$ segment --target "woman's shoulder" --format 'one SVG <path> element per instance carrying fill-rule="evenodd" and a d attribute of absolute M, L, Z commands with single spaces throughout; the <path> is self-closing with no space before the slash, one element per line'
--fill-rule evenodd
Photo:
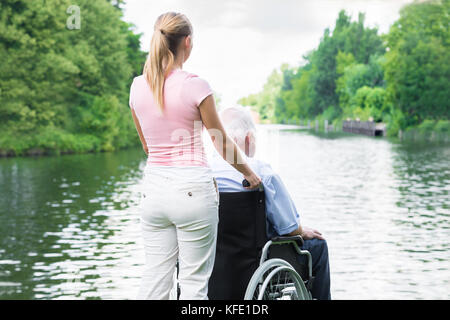
<path fill-rule="evenodd" d="M 144 75 L 141 75 L 134 77 L 131 83 L 130 88 L 131 91 L 135 90 L 140 87 L 144 84 L 146 83 L 146 79 L 145 79 Z"/>
<path fill-rule="evenodd" d="M 198 79 L 206 81 L 205 79 L 194 73 L 189 72 L 184 70 L 178 70 L 178 74 L 180 78 L 187 79 Z M 145 82 L 146 80 L 144 75 L 142 74 L 138 76 L 136 76 L 134 77 L 132 83 L 139 82 Z"/>
<path fill-rule="evenodd" d="M 207 83 L 207 81 L 203 78 L 198 75 L 199 74 L 189 72 L 184 70 L 180 70 L 181 78 L 182 76 L 183 80 L 191 82 L 203 82 Z"/>
<path fill-rule="evenodd" d="M 195 106 L 199 106 L 202 101 L 208 96 L 213 93 L 213 92 L 208 82 L 204 79 L 196 74 L 192 73 L 182 70 L 180 73 L 183 78 L 182 84 L 182 88 L 181 93 L 183 98 L 192 100 Z"/>
<path fill-rule="evenodd" d="M 149 86 L 146 78 L 145 75 L 141 74 L 142 75 L 135 76 L 130 86 L 130 91 L 133 92 L 147 92 L 149 88 Z"/>
<path fill-rule="evenodd" d="M 145 81 L 145 78 L 143 74 L 142 75 L 136 76 L 133 78 L 132 85 L 136 83 L 139 83 Z"/>

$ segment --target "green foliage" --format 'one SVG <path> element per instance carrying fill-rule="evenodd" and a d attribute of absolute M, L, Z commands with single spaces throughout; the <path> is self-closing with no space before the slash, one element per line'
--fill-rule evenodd
<path fill-rule="evenodd" d="M 339 97 L 339 104 L 342 109 L 346 108 L 350 102 L 351 98 L 355 95 L 360 88 L 365 87 L 374 87 L 383 85 L 383 76 L 382 63 L 385 58 L 374 55 L 371 57 L 368 64 L 364 64 L 356 63 L 351 53 L 344 54 L 346 53 L 339 52 L 337 56 L 337 68 L 339 76 L 336 81 L 336 92 Z"/>
<path fill-rule="evenodd" d="M 420 124 L 415 126 L 408 127 L 402 135 L 402 139 L 408 140 L 421 141 L 441 141 L 446 142 L 450 141 L 450 120 L 440 120 L 436 121 L 427 119 Z"/>
<path fill-rule="evenodd" d="M 342 123 L 342 119 L 351 118 L 358 118 L 363 121 L 369 119 L 386 123 L 388 135 L 397 135 L 398 131 L 413 127 L 423 131 L 429 129 L 446 131 L 450 113 L 450 91 L 448 87 L 450 80 L 450 51 L 448 47 L 450 42 L 449 24 L 450 10 L 450 0 L 432 1 L 415 2 L 406 6 L 401 10 L 399 20 L 394 23 L 387 35 L 379 36 L 376 28 L 368 28 L 364 26 L 364 14 L 359 14 L 357 22 L 352 20 L 344 11 L 340 12 L 333 30 L 326 29 L 318 47 L 303 58 L 306 63 L 298 68 L 283 68 L 282 73 L 282 80 L 278 88 L 271 87 L 271 101 L 275 101 L 274 117 L 270 120 L 278 122 L 286 122 L 292 119 L 311 119 L 328 120 L 336 126 Z M 265 112 L 264 103 L 258 98 L 266 94 L 265 90 L 241 100 L 250 102 L 261 112 Z"/>
<path fill-rule="evenodd" d="M 133 76 L 141 72 L 144 54 L 139 49 L 139 36 L 133 33 L 132 26 L 121 20 L 122 13 L 119 7 L 121 1 L 97 1 L 81 0 L 76 3 L 80 9 L 81 24 L 79 29 L 70 30 L 66 24 L 71 14 L 66 11 L 73 3 L 67 0 L 42 0 L 30 1 L 5 0 L 0 3 L 0 107 L 0 149 L 4 153 L 23 154 L 42 150 L 47 153 L 101 151 L 108 151 L 131 145 L 136 143 L 135 131 L 129 115 L 128 100 L 128 88 Z"/>
<path fill-rule="evenodd" d="M 339 102 L 339 98 L 336 92 L 336 82 L 339 76 L 337 68 L 337 57 L 340 52 L 352 55 L 356 63 L 367 64 L 372 55 L 383 54 L 385 50 L 381 38 L 378 36 L 376 28 L 368 28 L 364 26 L 364 14 L 359 14 L 358 21 L 351 22 L 350 18 L 344 11 L 340 11 L 335 28 L 331 34 L 327 28 L 325 31 L 318 48 L 311 56 L 310 61 L 315 67 L 315 71 L 311 77 L 311 84 L 314 89 L 314 94 L 312 95 L 313 103 L 315 107 L 312 114 L 313 116 L 321 113 L 330 106 L 338 106 Z"/>
<path fill-rule="evenodd" d="M 343 114 L 344 118 L 358 118 L 362 121 L 366 121 L 371 118 L 377 122 L 381 122 L 385 116 L 389 113 L 389 107 L 386 90 L 380 87 L 371 88 L 367 86 L 362 86 L 364 87 L 359 88 L 356 92 L 351 98 L 348 105 L 344 109 Z"/>
<path fill-rule="evenodd" d="M 348 90 L 356 91 L 361 85 L 358 85 L 357 79 L 353 74 L 358 73 L 361 68 L 358 64 L 364 65 L 370 62 L 370 67 L 364 68 L 364 77 L 359 82 L 363 81 L 362 85 L 372 85 L 380 76 L 380 71 L 374 72 L 373 67 L 377 63 L 376 59 L 371 60 L 372 55 L 377 56 L 382 55 L 384 51 L 382 40 L 377 34 L 377 29 L 373 29 L 364 27 L 364 15 L 360 14 L 357 21 L 353 22 L 345 12 L 341 11 L 337 20 L 336 25 L 332 33 L 327 29 L 324 33 L 318 48 L 304 57 L 306 63 L 297 69 L 284 67 L 282 71 L 282 80 L 277 91 L 272 85 L 270 95 L 271 101 L 275 101 L 274 121 L 282 121 L 289 119 L 313 118 L 325 112 L 335 118 L 341 114 L 339 94 L 347 89 L 343 87 L 347 81 L 356 83 Z M 264 103 L 257 99 L 254 103 L 260 110 L 264 108 Z M 266 94 L 266 88 L 256 95 L 261 96 Z M 346 70 L 346 66 L 352 66 L 354 70 Z M 346 78 L 337 81 L 347 73 Z M 277 96 L 273 95 L 278 92 Z"/>
<path fill-rule="evenodd" d="M 436 132 L 445 133 L 450 133 L 450 120 L 438 120 L 435 125 L 434 128 L 434 129 Z"/>
<path fill-rule="evenodd" d="M 261 116 L 261 120 L 272 119 L 274 118 L 274 112 L 276 103 L 276 99 L 279 94 L 280 88 L 282 84 L 283 78 L 281 73 L 277 70 L 273 70 L 264 86 L 262 91 L 258 94 L 254 94 L 239 100 L 239 104 L 250 106 L 257 106 Z M 283 65 L 281 68 L 281 72 L 287 68 L 287 65 Z"/>
<path fill-rule="evenodd" d="M 386 35 L 387 44 L 390 49 L 386 56 L 385 72 L 388 88 L 392 95 L 394 104 L 407 115 L 407 125 L 415 125 L 420 123 L 425 119 L 448 119 L 450 114 L 450 91 L 448 87 L 450 80 L 450 52 L 449 48 L 450 40 L 449 26 L 450 22 L 450 0 L 430 1 L 422 3 L 416 3 L 404 7 L 401 11 L 399 20 L 393 24 L 388 35 Z"/>
<path fill-rule="evenodd" d="M 285 106 L 285 115 L 289 118 L 307 118 L 313 111 L 313 95 L 314 93 L 313 88 L 311 85 L 311 75 L 314 72 L 305 68 L 301 68 L 296 76 L 290 80 L 291 85 L 291 89 L 287 90 L 281 91 L 281 98 Z"/>

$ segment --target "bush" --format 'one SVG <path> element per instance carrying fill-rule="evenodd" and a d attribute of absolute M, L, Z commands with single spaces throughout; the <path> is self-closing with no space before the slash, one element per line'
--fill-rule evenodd
<path fill-rule="evenodd" d="M 436 124 L 434 130 L 439 133 L 444 133 L 449 134 L 450 132 L 450 120 L 439 120 Z"/>
<path fill-rule="evenodd" d="M 441 141 L 445 142 L 450 140 L 450 121 L 446 120 L 440 120 L 438 121 L 427 119 L 421 123 L 415 126 L 410 126 L 405 130 L 404 139 L 408 140 L 421 141 Z"/>
<path fill-rule="evenodd" d="M 392 108 L 391 107 L 390 112 L 390 113 L 385 116 L 384 121 L 387 125 L 386 132 L 388 137 L 389 136 L 397 136 L 399 131 L 405 129 L 406 125 L 406 118 L 402 111 L 400 109 Z"/>

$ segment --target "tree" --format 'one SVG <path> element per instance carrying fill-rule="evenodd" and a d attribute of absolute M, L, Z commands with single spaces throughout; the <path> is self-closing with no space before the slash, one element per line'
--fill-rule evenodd
<path fill-rule="evenodd" d="M 449 38 L 450 1 L 444 0 L 442 1 L 430 1 L 408 5 L 401 10 L 399 20 L 394 23 L 386 37 L 389 50 L 386 55 L 385 74 L 388 85 L 388 90 L 395 104 L 406 116 L 405 126 L 418 124 L 425 119 L 450 119 L 450 91 L 448 87 L 450 80 L 450 67 L 448 61 L 450 61 Z"/>
<path fill-rule="evenodd" d="M 381 38 L 376 28 L 365 28 L 364 23 L 364 14 L 359 14 L 358 21 L 352 22 L 350 17 L 345 12 L 341 11 L 332 32 L 326 29 L 317 49 L 310 52 L 303 58 L 307 63 L 296 70 L 288 69 L 283 72 L 283 81 L 279 95 L 275 100 L 275 116 L 280 122 L 287 118 L 302 118 L 306 117 L 313 118 L 325 112 L 333 118 L 338 117 L 342 112 L 340 103 L 347 103 L 351 95 L 355 93 L 357 89 L 364 85 L 375 86 L 382 83 L 383 72 L 378 60 L 370 57 L 380 57 L 385 51 Z M 355 64 L 359 66 L 352 66 L 353 70 L 348 70 L 346 76 L 340 80 L 344 73 L 345 66 Z M 348 94 L 344 92 L 346 86 L 351 90 Z M 351 60 L 344 63 L 344 56 Z M 339 68 L 337 59 L 340 59 L 341 71 Z M 358 78 L 350 73 L 356 74 L 363 77 Z M 344 97 L 341 102 L 339 94 Z M 351 81 L 355 82 L 349 86 Z"/>
<path fill-rule="evenodd" d="M 133 33 L 130 25 L 121 20 L 122 12 L 118 7 L 121 1 L 114 1 L 116 7 L 105 0 L 99 1 L 77 0 L 81 22 L 79 28 L 71 29 L 67 27 L 67 22 L 73 11 L 68 10 L 72 4 L 69 0 L 38 0 L 34 1 L 16 0 L 4 0 L 0 5 L 0 101 L 0 150 L 8 153 L 21 154 L 31 149 L 39 149 L 43 152 L 72 152 L 112 150 L 134 144 L 135 134 L 127 103 L 129 86 L 133 75 L 138 73 L 142 62 L 143 53 L 139 49 L 139 36 Z"/>
<path fill-rule="evenodd" d="M 326 29 L 318 47 L 303 57 L 306 63 L 298 68 L 288 68 L 283 71 L 283 77 L 278 95 L 274 97 L 276 120 L 282 122 L 293 118 L 326 119 L 337 122 L 348 117 L 364 120 L 371 118 L 388 123 L 388 134 L 396 135 L 399 130 L 425 123 L 423 126 L 428 128 L 432 122 L 440 132 L 447 130 L 450 116 L 450 91 L 448 87 L 450 80 L 450 52 L 449 48 L 450 38 L 450 0 L 415 2 L 402 8 L 399 20 L 394 23 L 387 35 L 379 36 L 376 28 L 368 28 L 364 26 L 364 14 L 359 14 L 357 21 L 353 21 L 344 11 L 340 12 L 333 30 Z"/>
<path fill-rule="evenodd" d="M 241 98 L 239 101 L 240 104 L 245 105 L 257 107 L 262 120 L 270 119 L 274 119 L 274 114 L 276 102 L 276 98 L 279 94 L 280 89 L 283 79 L 283 70 L 289 69 L 287 65 L 282 65 L 281 69 L 280 67 L 281 72 L 276 69 L 272 71 L 263 87 L 263 90 L 259 93 L 250 95 L 245 98 Z"/>
<path fill-rule="evenodd" d="M 376 87 L 372 88 L 367 86 L 359 87 L 348 103 L 343 109 L 343 117 L 358 118 L 363 121 L 367 121 L 371 118 L 376 122 L 382 121 L 390 112 L 390 104 L 385 89 L 381 87 Z"/>
<path fill-rule="evenodd" d="M 342 10 L 339 14 L 335 27 L 332 34 L 328 28 L 325 31 L 318 48 L 312 56 L 311 62 L 316 68 L 316 72 L 312 75 L 311 80 L 315 92 L 313 104 L 315 105 L 314 115 L 320 114 L 330 106 L 339 106 L 339 98 L 336 92 L 336 82 L 339 76 L 337 69 L 337 57 L 339 52 L 352 55 L 356 63 L 367 64 L 371 56 L 384 54 L 385 50 L 381 39 L 376 28 L 366 28 L 364 25 L 365 15 L 360 13 L 357 21 L 351 22 L 350 17 Z"/>
<path fill-rule="evenodd" d="M 384 85 L 382 64 L 385 57 L 376 55 L 371 56 L 368 64 L 357 63 L 351 53 L 347 53 L 339 52 L 336 58 L 337 60 L 337 73 L 339 77 L 336 81 L 336 92 L 339 97 L 339 106 L 343 109 L 349 105 L 351 99 L 359 89 L 366 86 L 372 88 Z"/>

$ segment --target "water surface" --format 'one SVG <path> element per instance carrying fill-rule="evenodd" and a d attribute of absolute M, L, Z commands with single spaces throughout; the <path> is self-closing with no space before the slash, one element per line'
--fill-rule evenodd
<path fill-rule="evenodd" d="M 260 126 L 257 156 L 267 158 L 278 171 L 289 189 L 299 211 L 302 224 L 316 228 L 324 234 L 329 244 L 332 287 L 332 298 L 337 299 L 450 299 L 450 196 L 450 149 L 449 145 L 404 144 L 384 139 L 337 133 L 316 134 L 305 131 L 279 130 L 284 126 Z M 145 162 L 143 151 L 136 149 L 109 153 L 52 157 L 0 159 L 0 299 L 132 299 L 136 297 L 144 259 L 140 237 L 138 205 L 140 200 L 139 187 Z"/>

